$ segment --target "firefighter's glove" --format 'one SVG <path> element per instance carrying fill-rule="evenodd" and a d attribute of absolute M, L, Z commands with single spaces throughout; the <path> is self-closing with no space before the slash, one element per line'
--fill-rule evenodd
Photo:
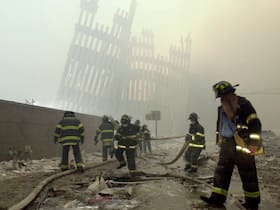
<path fill-rule="evenodd" d="M 252 154 L 256 153 L 258 151 L 258 147 L 257 146 L 249 145 L 248 148 Z"/>
<path fill-rule="evenodd" d="M 189 134 L 186 134 L 185 139 L 185 141 L 190 141 L 192 138 L 193 137 Z"/>

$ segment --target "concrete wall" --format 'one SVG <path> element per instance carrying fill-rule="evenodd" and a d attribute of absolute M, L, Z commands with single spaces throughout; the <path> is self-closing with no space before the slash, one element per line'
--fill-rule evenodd
<path fill-rule="evenodd" d="M 56 124 L 62 119 L 64 111 L 42 107 L 0 100 L 0 160 L 8 160 L 8 149 L 13 146 L 18 150 L 23 150 L 25 145 L 31 145 L 33 153 L 31 158 L 35 159 L 48 158 L 56 156 L 60 156 L 61 150 L 61 144 L 53 144 L 53 137 Z M 100 117 L 76 113 L 77 118 L 85 125 L 85 141 L 84 145 L 81 145 L 81 150 L 84 150 L 88 152 L 92 152 L 97 149 L 94 145 L 93 138 L 97 127 L 101 121 Z"/>

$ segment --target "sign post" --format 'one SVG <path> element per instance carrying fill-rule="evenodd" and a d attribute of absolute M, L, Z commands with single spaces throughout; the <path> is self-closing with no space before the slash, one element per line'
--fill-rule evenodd
<path fill-rule="evenodd" d="M 152 111 L 150 112 L 145 115 L 145 119 L 148 120 L 154 120 L 155 122 L 155 136 L 157 139 L 157 132 L 158 128 L 157 123 L 158 120 L 161 120 L 161 112 L 159 111 Z"/>

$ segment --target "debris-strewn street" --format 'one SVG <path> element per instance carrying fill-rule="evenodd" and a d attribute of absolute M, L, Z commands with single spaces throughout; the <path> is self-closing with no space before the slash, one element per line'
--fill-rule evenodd
<path fill-rule="evenodd" d="M 218 157 L 217 149 L 207 148 L 207 152 L 202 152 L 199 171 L 193 175 L 183 171 L 184 163 L 182 156 L 175 164 L 162 166 L 160 163 L 169 161 L 174 158 L 184 142 L 184 139 L 172 139 L 174 140 L 160 141 L 153 142 L 153 153 L 140 155 L 137 159 L 137 166 L 139 170 L 145 173 L 145 176 L 133 177 L 129 177 L 127 167 L 117 170 L 117 162 L 111 162 L 110 164 L 88 170 L 83 173 L 77 173 L 57 179 L 47 186 L 40 196 L 28 209 L 140 209 L 145 209 L 149 210 L 156 209 L 207 209 L 199 199 L 200 194 L 210 195 L 211 189 L 207 183 L 211 184 L 213 173 Z M 32 160 L 32 163 L 25 163 L 15 169 L 14 170 L 12 161 L 0 163 L 1 181 L 0 195 L 1 199 L 0 204 L 0 209 L 7 209 L 20 201 L 24 198 L 43 180 L 59 171 L 59 158 L 52 159 Z M 280 157 L 276 151 L 279 150 L 279 138 L 275 137 L 269 137 L 269 146 L 266 140 L 266 154 L 257 158 L 257 163 L 259 179 L 261 188 L 262 203 L 260 209 L 280 209 L 280 196 L 279 190 L 280 182 L 279 174 L 280 172 Z M 226 205 L 227 209 L 239 209 L 234 205 L 235 199 L 243 199 L 243 193 L 240 180 L 237 171 L 235 171 L 232 180 L 228 201 Z M 100 153 L 88 154 L 83 153 L 86 164 L 101 163 L 102 159 Z"/>

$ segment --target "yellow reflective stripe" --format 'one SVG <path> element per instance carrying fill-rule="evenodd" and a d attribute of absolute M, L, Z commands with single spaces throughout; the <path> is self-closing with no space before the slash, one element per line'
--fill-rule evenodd
<path fill-rule="evenodd" d="M 83 127 L 83 124 L 81 122 L 78 126 L 79 128 Z"/>
<path fill-rule="evenodd" d="M 250 139 L 259 140 L 261 139 L 260 135 L 258 134 L 250 134 L 249 137 Z"/>
<path fill-rule="evenodd" d="M 216 187 L 213 187 L 212 190 L 212 192 L 222 195 L 227 196 L 227 193 L 228 191 L 224 189 Z"/>
<path fill-rule="evenodd" d="M 196 165 L 191 164 L 191 167 L 194 168 L 198 168 L 198 166 Z"/>
<path fill-rule="evenodd" d="M 73 117 L 65 117 L 62 119 L 76 119 Z"/>
<path fill-rule="evenodd" d="M 130 135 L 132 136 L 127 136 L 121 137 L 124 139 L 129 139 L 136 138 L 138 136 L 136 135 Z"/>
<path fill-rule="evenodd" d="M 62 126 L 63 125 L 60 124 L 56 125 L 56 128 L 62 128 Z"/>
<path fill-rule="evenodd" d="M 55 132 L 54 136 L 56 137 L 60 137 L 60 134 L 56 134 Z"/>
<path fill-rule="evenodd" d="M 250 192 L 244 191 L 245 196 L 248 197 L 252 198 L 256 198 L 260 197 L 260 192 L 259 191 L 255 192 Z"/>
<path fill-rule="evenodd" d="M 100 132 L 105 133 L 113 133 L 115 131 L 113 130 L 103 130 Z"/>
<path fill-rule="evenodd" d="M 137 147 L 138 146 L 130 146 L 128 147 L 133 149 Z"/>
<path fill-rule="evenodd" d="M 237 124 L 237 129 L 248 129 L 248 126 L 239 124 Z"/>
<path fill-rule="evenodd" d="M 194 142 L 195 138 L 195 135 L 191 134 L 191 138 Z"/>
<path fill-rule="evenodd" d="M 237 152 L 238 151 L 240 151 L 247 154 L 250 154 L 251 152 L 248 148 L 242 147 L 238 145 L 236 147 Z"/>
<path fill-rule="evenodd" d="M 79 128 L 79 126 L 64 126 L 60 129 L 65 130 L 78 130 Z"/>
<path fill-rule="evenodd" d="M 204 148 L 204 145 L 196 144 L 190 143 L 189 146 L 193 147 Z"/>
<path fill-rule="evenodd" d="M 122 145 L 118 145 L 119 148 L 126 148 L 126 146 Z"/>
<path fill-rule="evenodd" d="M 95 131 L 100 132 L 101 130 L 99 128 Z"/>
<path fill-rule="evenodd" d="M 82 163 L 77 163 L 77 165 L 76 163 L 77 167 L 84 167 L 86 166 Z"/>
<path fill-rule="evenodd" d="M 62 169 L 68 169 L 68 165 L 65 165 L 61 164 L 60 167 Z"/>
<path fill-rule="evenodd" d="M 254 113 L 250 114 L 247 118 L 246 121 L 247 125 L 251 120 L 256 119 L 258 118 L 256 113 Z"/>
<path fill-rule="evenodd" d="M 112 139 L 102 139 L 102 141 L 107 142 L 112 142 L 114 140 Z"/>
<path fill-rule="evenodd" d="M 78 136 L 64 136 L 66 137 L 62 137 L 57 141 L 60 142 L 67 140 L 80 140 L 80 137 Z"/>
<path fill-rule="evenodd" d="M 72 145 L 76 145 L 78 143 L 73 142 L 69 142 L 67 143 L 63 143 L 63 145 L 66 145 L 64 146 L 69 145 L 71 146 Z"/>
<path fill-rule="evenodd" d="M 202 133 L 198 132 L 197 131 L 195 135 L 204 137 L 205 135 Z"/>

